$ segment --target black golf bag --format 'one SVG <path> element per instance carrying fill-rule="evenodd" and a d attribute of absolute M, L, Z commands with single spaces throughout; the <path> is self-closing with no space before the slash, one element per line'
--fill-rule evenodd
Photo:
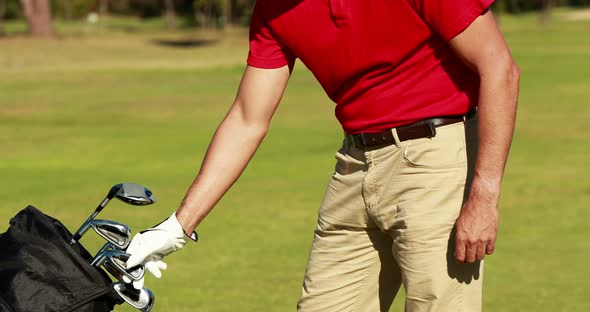
<path fill-rule="evenodd" d="M 123 302 L 111 287 L 112 282 L 108 275 L 101 269 L 88 264 L 92 257 L 79 243 L 73 246 L 68 245 L 72 235 L 61 222 L 44 214 L 32 206 L 28 206 L 11 219 L 8 231 L 0 235 L 0 312 L 98 312 L 111 311 L 115 305 Z"/>

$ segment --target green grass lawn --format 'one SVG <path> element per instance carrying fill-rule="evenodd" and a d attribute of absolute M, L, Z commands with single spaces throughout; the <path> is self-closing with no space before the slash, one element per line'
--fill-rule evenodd
<path fill-rule="evenodd" d="M 58 40 L 35 41 L 17 35 L 0 41 L 0 231 L 5 231 L 9 218 L 31 203 L 75 230 L 116 182 L 132 181 L 144 184 L 153 190 L 159 203 L 148 207 L 131 207 L 115 201 L 100 215 L 129 224 L 135 231 L 150 226 L 168 216 L 176 208 L 197 171 L 212 133 L 233 100 L 247 53 L 247 30 L 216 32 L 181 31 L 167 34 L 152 24 L 141 32 L 119 20 L 112 29 L 89 29 L 59 24 L 62 35 Z M 517 131 L 508 167 L 501 202 L 501 224 L 497 252 L 486 263 L 484 302 L 486 311 L 590 311 L 589 233 L 590 191 L 588 156 L 590 145 L 588 130 L 590 87 L 590 22 L 566 22 L 558 20 L 542 29 L 531 15 L 518 19 L 503 17 L 503 29 L 522 70 L 521 97 Z M 333 106 L 308 71 L 299 62 L 267 138 L 243 176 L 198 230 L 202 240 L 168 258 L 169 268 L 161 280 L 149 277 L 146 283 L 157 295 L 156 311 L 293 311 L 297 301 L 319 204 L 334 163 L 333 155 L 341 141 L 341 131 L 333 115 Z M 102 240 L 90 232 L 82 241 L 92 252 L 100 247 Z M 209 43 L 202 46 L 177 47 L 157 43 L 178 41 Z M 398 300 L 391 311 L 402 311 L 402 300 Z M 119 307 L 116 311 L 134 311 L 128 307 Z"/>

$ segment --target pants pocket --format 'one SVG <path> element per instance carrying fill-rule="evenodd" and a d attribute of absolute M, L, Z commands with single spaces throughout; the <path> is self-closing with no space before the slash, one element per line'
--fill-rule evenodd
<path fill-rule="evenodd" d="M 460 128 L 452 124 L 452 127 L 440 132 L 436 137 L 429 139 L 420 139 L 407 142 L 403 147 L 403 159 L 406 164 L 411 167 L 422 168 L 430 168 L 434 169 L 451 168 L 463 166 L 467 163 L 467 157 L 464 131 L 461 123 Z"/>

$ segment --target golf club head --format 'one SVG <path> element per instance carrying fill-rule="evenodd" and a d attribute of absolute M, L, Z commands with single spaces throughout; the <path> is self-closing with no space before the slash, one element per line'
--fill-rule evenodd
<path fill-rule="evenodd" d="M 118 248 L 113 244 L 109 242 L 108 242 L 106 243 L 105 243 L 97 253 L 96 252 L 95 258 L 99 256 L 101 254 L 108 250 L 114 250 Z"/>
<path fill-rule="evenodd" d="M 134 274 L 136 273 L 131 272 L 132 274 L 130 274 L 129 270 L 120 267 L 111 262 L 107 259 L 102 265 L 111 275 L 119 281 L 125 283 L 129 283 L 134 281 L 130 276 Z M 142 265 L 141 267 L 143 271 L 144 270 Z"/>
<path fill-rule="evenodd" d="M 118 270 L 118 268 L 117 268 L 109 262 L 107 261 L 106 260 L 103 264 L 103 266 L 106 270 L 108 272 L 119 281 L 121 282 L 127 282 L 128 280 L 126 281 L 125 278 L 126 277 L 124 273 Z"/>
<path fill-rule="evenodd" d="M 135 308 L 139 310 L 144 312 L 148 312 L 152 310 L 155 302 L 155 298 L 153 293 L 145 287 L 139 290 L 136 289 L 131 285 L 118 282 L 113 283 L 113 288 L 119 296 L 121 298 L 129 304 Z"/>
<path fill-rule="evenodd" d="M 133 281 L 137 281 L 144 277 L 145 269 L 143 265 L 139 265 L 135 267 L 128 269 L 126 267 L 126 261 L 122 261 L 121 258 L 115 257 L 107 257 L 102 265 L 108 265 L 119 272 L 123 275 L 129 279 Z"/>
<path fill-rule="evenodd" d="M 139 265 L 135 267 L 128 269 L 126 267 L 126 261 L 129 259 L 130 255 L 124 251 L 120 250 L 106 250 L 103 252 L 98 254 L 93 260 L 91 265 L 96 266 L 100 266 L 108 262 L 113 268 L 133 281 L 139 280 L 143 277 L 145 273 L 145 269 L 143 265 Z"/>
<path fill-rule="evenodd" d="M 89 222 L 89 226 L 93 228 L 94 231 L 108 242 L 112 243 L 118 249 L 126 249 L 131 241 L 131 230 L 129 226 L 113 221 L 108 220 L 94 219 Z"/>
<path fill-rule="evenodd" d="M 132 205 L 140 206 L 149 205 L 155 203 L 155 199 L 151 191 L 145 187 L 134 183 L 123 183 L 112 187 L 118 189 L 116 193 L 115 192 L 115 197 L 122 201 Z"/>

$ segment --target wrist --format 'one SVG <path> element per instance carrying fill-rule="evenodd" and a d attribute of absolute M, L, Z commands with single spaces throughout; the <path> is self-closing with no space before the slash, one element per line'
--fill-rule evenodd
<path fill-rule="evenodd" d="M 473 177 L 472 184 L 478 191 L 493 194 L 499 194 L 501 187 L 502 180 L 503 176 L 502 174 L 488 174 L 480 172 L 476 170 Z"/>
<path fill-rule="evenodd" d="M 190 233 L 193 229 L 194 231 L 194 227 L 191 226 L 191 221 L 190 214 L 186 213 L 182 210 L 179 210 L 174 213 L 176 219 L 181 226 L 185 234 Z"/>
<path fill-rule="evenodd" d="M 175 218 L 174 219 L 179 226 L 183 234 L 184 234 L 185 240 L 189 240 L 198 241 L 198 236 L 196 232 L 194 231 L 194 227 L 192 227 L 188 224 L 189 220 L 182 214 L 179 214 L 179 212 L 176 212 L 172 214 L 171 218 Z M 191 230 L 186 230 L 188 229 L 193 229 Z"/>
<path fill-rule="evenodd" d="M 481 202 L 485 202 L 494 207 L 497 207 L 497 203 L 498 204 L 501 186 L 501 179 L 492 179 L 480 178 L 474 177 L 469 194 L 468 200 L 471 201 Z"/>

